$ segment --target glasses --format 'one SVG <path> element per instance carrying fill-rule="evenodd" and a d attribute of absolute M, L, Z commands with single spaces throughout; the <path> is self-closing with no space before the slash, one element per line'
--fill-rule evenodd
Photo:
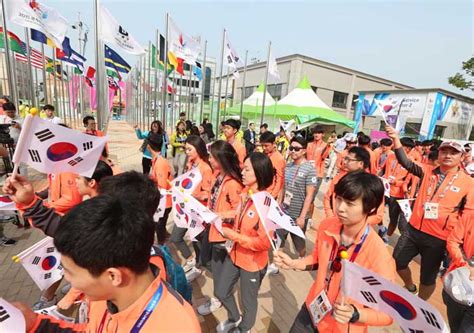
<path fill-rule="evenodd" d="M 289 146 L 289 151 L 293 151 L 298 152 L 303 149 L 305 148 L 301 147 Z"/>
<path fill-rule="evenodd" d="M 348 157 L 346 157 L 342 160 L 345 162 L 360 161 L 359 159 L 352 159 Z"/>

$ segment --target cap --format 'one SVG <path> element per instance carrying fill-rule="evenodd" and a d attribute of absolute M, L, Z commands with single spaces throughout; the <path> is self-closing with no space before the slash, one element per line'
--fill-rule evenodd
<path fill-rule="evenodd" d="M 444 148 L 449 148 L 449 147 L 453 148 L 459 152 L 464 153 L 465 151 L 464 147 L 460 144 L 454 141 L 445 141 L 439 146 L 438 150 L 440 150 Z"/>
<path fill-rule="evenodd" d="M 357 135 L 353 133 L 346 133 L 343 138 L 345 141 L 350 142 L 357 142 Z"/>

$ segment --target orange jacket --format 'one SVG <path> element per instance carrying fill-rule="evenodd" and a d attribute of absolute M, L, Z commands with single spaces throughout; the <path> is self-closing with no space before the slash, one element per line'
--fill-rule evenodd
<path fill-rule="evenodd" d="M 376 175 L 377 173 L 377 168 L 378 170 L 377 163 L 378 165 L 377 155 L 373 150 L 367 147 L 364 148 L 368 151 L 368 152 L 370 156 L 370 173 Z"/>
<path fill-rule="evenodd" d="M 259 217 L 253 202 L 251 199 L 243 199 L 238 212 L 235 217 L 233 230 L 239 232 L 236 237 L 230 238 L 234 243 L 233 247 L 229 255 L 235 265 L 249 272 L 254 272 L 262 270 L 268 263 L 268 251 L 271 247 L 270 241 Z M 245 188 L 243 193 L 247 193 L 249 189 Z M 245 194 L 243 197 L 247 197 Z"/>
<path fill-rule="evenodd" d="M 184 300 L 179 294 L 157 277 L 141 296 L 131 305 L 127 308 L 119 312 L 113 312 L 106 301 L 93 301 L 89 302 L 89 308 L 88 323 L 84 324 L 78 324 L 68 323 L 51 317 L 46 315 L 38 314 L 34 326 L 29 332 L 55 332 L 59 333 L 74 332 L 129 333 L 130 332 L 158 289 L 162 287 L 162 293 L 158 303 L 142 327 L 141 332 L 194 332 L 201 332 L 200 325 L 191 305 Z"/>
<path fill-rule="evenodd" d="M 172 188 L 170 182 L 172 179 L 172 172 L 171 167 L 168 161 L 160 155 L 152 159 L 152 166 L 150 176 L 156 183 L 159 189 L 164 189 L 168 190 Z M 166 208 L 172 207 L 171 195 L 166 195 Z"/>
<path fill-rule="evenodd" d="M 448 236 L 446 245 L 451 261 L 449 271 L 459 267 L 465 266 L 467 265 L 466 258 L 470 258 L 474 256 L 474 212 L 471 210 L 464 213 L 459 219 L 459 223 L 457 223 Z"/>
<path fill-rule="evenodd" d="M 200 183 L 193 192 L 193 196 L 198 197 L 204 197 L 207 199 L 199 201 L 205 205 L 207 205 L 206 201 L 209 197 L 211 189 L 211 185 L 213 178 L 213 173 L 212 169 L 209 164 L 205 162 L 200 159 L 196 160 L 197 167 L 201 173 L 202 179 Z M 188 161 L 187 170 L 191 170 L 192 166 Z"/>
<path fill-rule="evenodd" d="M 286 162 L 282 155 L 278 151 L 274 151 L 269 157 L 272 163 L 275 173 L 272 185 L 266 190 L 275 198 L 277 198 L 279 194 L 283 187 L 284 181 L 284 177 Z"/>
<path fill-rule="evenodd" d="M 419 177 L 416 176 L 412 174 L 408 174 L 403 185 L 403 191 L 405 194 L 405 198 L 415 198 L 417 192 L 417 188 L 420 181 Z"/>
<path fill-rule="evenodd" d="M 329 155 L 331 149 L 322 139 L 318 142 L 310 142 L 307 147 L 307 151 L 306 155 L 307 159 L 314 162 L 317 177 L 322 178 L 324 175 L 324 161 Z"/>
<path fill-rule="evenodd" d="M 245 147 L 240 141 L 239 139 L 235 138 L 233 143 L 231 144 L 235 150 L 238 156 L 239 161 L 240 163 L 240 167 L 243 168 L 243 166 L 244 160 L 247 154 Z"/>
<path fill-rule="evenodd" d="M 63 214 L 67 212 L 72 208 L 78 204 L 81 203 L 83 199 L 77 189 L 76 182 L 77 174 L 72 173 L 68 172 L 56 174 L 48 174 L 49 190 L 49 200 L 47 206 L 55 209 L 58 213 Z"/>
<path fill-rule="evenodd" d="M 313 284 L 306 298 L 305 302 L 308 309 L 310 304 L 319 293 L 325 288 L 327 272 L 329 268 L 330 257 L 334 244 L 340 245 L 340 234 L 342 226 L 338 218 L 334 217 L 323 220 L 317 233 L 315 245 L 312 255 L 305 258 L 306 265 L 318 264 L 318 270 Z M 394 261 L 382 240 L 373 229 L 369 227 L 367 236 L 354 262 L 380 275 L 390 281 L 395 281 L 396 271 Z M 326 315 L 318 325 L 318 332 L 346 332 L 357 333 L 368 332 L 368 326 L 381 326 L 390 325 L 393 321 L 390 316 L 382 312 L 365 307 L 350 299 L 345 299 L 346 303 L 354 304 L 359 310 L 363 309 L 367 316 L 368 323 L 341 324 L 337 322 L 331 314 Z M 342 297 L 341 289 L 342 271 L 333 273 L 327 291 L 327 295 L 331 304 L 333 304 Z M 364 227 L 356 238 L 355 244 L 359 244 L 366 228 Z M 352 245 L 347 251 L 350 258 L 356 246 Z"/>
<path fill-rule="evenodd" d="M 330 183 L 328 188 L 324 196 L 323 202 L 323 206 L 325 213 L 326 218 L 335 217 L 336 215 L 335 195 L 334 190 L 336 185 L 342 177 L 344 177 L 347 173 L 346 171 L 342 171 L 336 175 Z M 378 208 L 376 214 L 367 217 L 367 221 L 370 225 L 374 225 L 378 224 L 383 221 L 384 215 L 384 199 L 381 204 Z"/>
<path fill-rule="evenodd" d="M 397 198 L 404 198 L 405 193 L 404 192 L 404 186 L 408 172 L 397 160 L 396 155 L 392 154 L 388 156 L 385 165 L 386 165 L 385 169 L 384 178 L 391 180 L 390 189 L 390 196 Z"/>
<path fill-rule="evenodd" d="M 243 185 L 234 179 L 226 175 L 223 180 L 217 193 L 216 206 L 214 212 L 218 213 L 225 212 L 236 212 L 239 205 L 241 201 L 241 196 Z M 211 224 L 209 232 L 209 242 L 225 242 L 226 240 L 215 227 L 214 224 Z M 225 227 L 233 228 L 228 224 L 224 224 Z M 211 189 L 214 185 L 216 178 L 213 183 Z M 210 203 L 210 199 L 208 202 Z"/>
<path fill-rule="evenodd" d="M 434 194 L 434 189 L 440 176 L 433 172 L 439 169 L 433 166 L 424 164 L 422 167 L 424 174 L 414 206 L 412 215 L 409 223 L 415 228 L 426 233 L 443 240 L 447 239 L 449 233 L 458 222 L 459 212 L 457 208 L 463 199 L 466 196 L 466 208 L 474 208 L 474 180 L 463 172 L 460 168 L 449 172 L 437 191 Z M 438 220 L 426 219 L 424 216 L 424 205 L 427 202 L 438 203 Z M 447 188 L 449 184 L 457 174 L 457 177 L 449 188 Z M 439 197 L 444 193 L 444 198 Z"/>
<path fill-rule="evenodd" d="M 349 150 L 345 149 L 343 151 L 337 154 L 336 165 L 336 167 L 339 171 L 340 172 L 342 171 L 344 163 L 344 158 L 348 155 L 348 151 Z"/>

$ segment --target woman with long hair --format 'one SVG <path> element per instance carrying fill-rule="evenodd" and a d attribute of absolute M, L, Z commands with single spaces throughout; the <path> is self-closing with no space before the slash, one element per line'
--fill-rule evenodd
<path fill-rule="evenodd" d="M 199 135 L 203 140 L 206 144 L 210 143 L 210 141 L 207 131 L 206 133 L 205 125 L 203 124 L 198 127 Z"/>
<path fill-rule="evenodd" d="M 201 175 L 202 179 L 200 183 L 191 195 L 206 206 L 209 198 L 213 176 L 211 167 L 209 163 L 209 155 L 204 141 L 198 136 L 190 135 L 185 139 L 185 152 L 188 160 L 187 162 L 186 171 L 193 169 L 198 169 Z M 186 260 L 184 267 L 188 281 L 190 282 L 200 275 L 202 271 L 198 268 L 201 264 L 200 257 L 200 241 L 202 237 L 202 234 L 196 237 L 197 241 L 193 243 L 195 255 L 192 254 L 188 246 L 184 240 L 184 236 L 187 232 L 187 228 L 181 228 L 175 225 L 171 235 L 171 240 L 176 246 Z"/>
<path fill-rule="evenodd" d="M 241 194 L 243 187 L 241 169 L 240 171 L 238 156 L 232 145 L 227 142 L 219 139 L 210 146 L 210 163 L 214 171 L 214 177 L 211 189 L 211 194 L 208 206 L 209 209 L 219 215 L 223 222 L 224 226 L 231 227 L 234 222 L 235 214 L 240 203 Z M 209 244 L 211 254 L 210 257 L 210 265 L 214 283 L 214 296 L 216 293 L 216 287 L 220 278 L 223 265 L 225 259 L 228 255 L 225 246 L 226 240 L 213 224 L 209 224 L 203 236 L 203 249 L 206 243 Z M 222 304 L 216 297 L 212 297 L 209 301 L 199 306 L 197 310 L 200 315 L 207 315 L 220 308 Z M 204 238 L 207 234 L 207 242 Z"/>
<path fill-rule="evenodd" d="M 152 160 L 152 156 L 151 152 L 147 149 L 149 137 L 153 134 L 158 134 L 163 135 L 164 132 L 160 121 L 153 121 L 150 125 L 149 131 L 144 131 L 142 132 L 138 125 L 134 126 L 137 137 L 140 140 L 144 140 L 140 148 L 140 151 L 143 152 L 142 161 L 142 168 L 144 174 L 149 174 L 151 168 Z"/>
<path fill-rule="evenodd" d="M 186 138 L 187 140 L 188 135 L 186 131 L 186 125 L 184 121 L 179 121 L 176 126 L 175 132 L 171 135 L 170 142 L 173 149 L 173 166 L 176 177 L 180 175 L 184 172 L 184 170 L 186 163 L 185 144 Z"/>
<path fill-rule="evenodd" d="M 255 324 L 258 304 L 257 298 L 261 283 L 265 275 L 269 258 L 267 253 L 271 247 L 270 239 L 258 214 L 252 199 L 252 194 L 267 189 L 273 182 L 273 167 L 271 161 L 267 155 L 258 152 L 254 152 L 245 157 L 242 175 L 244 187 L 239 208 L 234 218 L 233 227 L 223 226 L 222 233 L 227 240 L 226 246 L 229 253 L 223 262 L 215 293 L 217 297 L 227 310 L 228 319 L 220 323 L 216 328 L 216 332 L 226 332 L 237 327 L 239 332 L 249 332 Z M 234 287 L 240 278 L 240 293 L 242 308 L 242 316 L 240 313 L 234 295 Z"/>

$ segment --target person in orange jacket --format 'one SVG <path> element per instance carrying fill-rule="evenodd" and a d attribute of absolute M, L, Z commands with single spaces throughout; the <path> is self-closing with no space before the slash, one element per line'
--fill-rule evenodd
<path fill-rule="evenodd" d="M 63 214 L 82 201 L 82 197 L 77 189 L 76 182 L 77 174 L 69 172 L 64 172 L 57 174 L 48 174 L 48 187 L 36 193 L 42 200 L 48 199 L 46 205 L 55 209 L 58 213 Z"/>
<path fill-rule="evenodd" d="M 166 159 L 160 154 L 163 146 L 163 135 L 156 133 L 154 133 L 149 136 L 147 149 L 152 156 L 150 178 L 154 180 L 161 193 L 162 190 L 166 191 L 171 189 L 172 169 L 167 159 Z M 171 195 L 167 194 L 163 196 L 162 193 L 162 200 L 166 200 L 165 210 L 162 217 L 157 222 L 156 220 L 155 228 L 158 244 L 163 245 L 169 235 L 166 229 L 168 218 L 172 208 L 172 204 Z"/>
<path fill-rule="evenodd" d="M 225 332 L 237 328 L 237 332 L 250 332 L 256 320 L 258 301 L 258 292 L 266 271 L 268 260 L 268 251 L 271 247 L 270 239 L 271 235 L 267 233 L 252 200 L 252 194 L 266 189 L 273 183 L 273 169 L 270 159 L 264 153 L 254 152 L 246 157 L 242 174 L 244 187 L 241 204 L 235 217 L 233 228 L 223 227 L 223 235 L 227 240 L 226 247 L 229 253 L 223 264 L 221 275 L 216 290 L 216 295 L 227 310 L 228 319 L 218 324 L 216 332 Z M 242 316 L 240 315 L 234 295 L 234 287 L 240 278 L 240 290 L 242 309 Z"/>
<path fill-rule="evenodd" d="M 200 171 L 202 178 L 201 182 L 194 191 L 192 195 L 204 205 L 207 206 L 207 202 L 210 196 L 211 184 L 213 177 L 212 169 L 209 163 L 209 156 L 206 145 L 200 136 L 195 135 L 191 135 L 186 138 L 185 145 L 185 152 L 188 159 L 186 171 L 196 168 Z M 202 235 L 197 236 L 197 241 L 192 243 L 194 249 L 195 255 L 192 254 L 188 246 L 184 240 L 187 228 L 182 228 L 175 225 L 173 228 L 170 240 L 173 242 L 186 261 L 184 267 L 188 281 L 190 282 L 200 275 L 202 272 L 199 268 L 202 264 L 200 256 L 200 251 Z"/>
<path fill-rule="evenodd" d="M 463 267 L 468 267 L 470 274 L 469 279 L 474 282 L 474 211 L 466 209 L 461 216 L 459 221 L 450 233 L 447 239 L 447 249 L 451 262 L 448 271 Z M 450 328 L 452 332 L 474 332 L 474 305 L 468 306 L 454 301 L 444 289 L 442 293 L 443 300 L 447 308 L 447 314 Z"/>
<path fill-rule="evenodd" d="M 318 192 L 324 176 L 324 172 L 325 166 L 324 161 L 329 155 L 331 148 L 323 139 L 325 132 L 323 126 L 318 125 L 310 129 L 313 137 L 313 141 L 308 144 L 306 151 L 306 160 L 314 162 L 314 166 L 316 171 L 317 181 L 315 188 L 314 196 L 316 196 Z"/>
<path fill-rule="evenodd" d="M 343 333 L 348 332 L 357 333 L 368 332 L 368 326 L 386 326 L 392 324 L 392 318 L 383 312 L 367 308 L 349 298 L 342 302 L 341 282 L 342 278 L 341 251 L 347 251 L 349 260 L 378 274 L 390 281 L 395 281 L 395 265 L 390 253 L 375 231 L 368 225 L 368 217 L 375 212 L 383 201 L 384 187 L 381 181 L 377 176 L 364 172 L 351 172 L 342 178 L 335 187 L 336 201 L 336 216 L 323 220 L 317 233 L 314 250 L 312 254 L 303 258 L 293 259 L 281 250 L 274 257 L 274 262 L 283 269 L 291 269 L 300 271 L 317 269 L 315 280 L 300 311 L 296 317 L 290 331 L 299 333 L 312 332 L 334 332 Z M 319 319 L 315 307 L 322 312 L 323 316 Z M 321 303 L 319 299 L 328 299 Z"/>
<path fill-rule="evenodd" d="M 153 245 L 154 235 L 153 220 L 147 212 L 111 196 L 98 196 L 82 203 L 75 207 L 62 219 L 55 236 L 54 245 L 61 254 L 61 262 L 64 268 L 65 278 L 71 282 L 72 286 L 84 292 L 89 303 L 86 323 L 77 324 L 64 322 L 42 314 L 35 314 L 25 306 L 18 306 L 24 315 L 26 323 L 26 332 L 43 332 L 47 331 L 64 332 L 100 332 L 104 333 L 141 332 L 201 332 L 200 325 L 190 304 L 185 301 L 165 282 L 159 276 L 157 266 L 150 266 L 150 249 Z"/>
<path fill-rule="evenodd" d="M 344 165 L 341 171 L 331 182 L 324 196 L 323 205 L 326 218 L 332 217 L 336 216 L 336 196 L 334 190 L 337 184 L 347 173 L 368 170 L 370 166 L 370 156 L 366 149 L 361 147 L 354 146 L 348 150 L 348 154 L 344 159 Z M 369 216 L 367 220 L 370 225 L 380 224 L 383 220 L 384 214 L 384 203 L 383 201 L 375 213 Z"/>
<path fill-rule="evenodd" d="M 267 190 L 276 200 L 283 187 L 284 183 L 284 178 L 285 172 L 286 162 L 282 155 L 278 151 L 275 143 L 276 139 L 275 135 L 272 132 L 268 131 L 260 135 L 259 141 L 264 153 L 269 157 L 272 163 L 274 170 L 274 179 L 272 184 Z"/>
<path fill-rule="evenodd" d="M 357 145 L 357 137 L 355 134 L 351 133 L 346 133 L 343 138 L 345 142 L 345 147 L 341 152 L 337 153 L 336 167 L 339 171 L 339 172 L 343 169 L 344 165 L 344 159 L 347 155 L 349 149 Z"/>
<path fill-rule="evenodd" d="M 219 140 L 210 145 L 210 162 L 213 169 L 215 178 L 212 185 L 208 208 L 219 215 L 223 223 L 223 226 L 232 227 L 237 209 L 240 203 L 243 188 L 241 171 L 239 164 L 238 156 L 231 144 L 225 141 Z M 214 295 L 216 295 L 216 289 L 222 275 L 223 264 L 228 254 L 225 245 L 226 240 L 218 230 L 213 223 L 209 225 L 208 241 L 211 245 L 211 258 L 210 265 L 213 279 Z M 220 308 L 222 304 L 216 297 L 212 297 L 211 299 L 197 308 L 198 313 L 202 315 L 207 315 Z"/>
<path fill-rule="evenodd" d="M 365 135 L 360 135 L 358 138 L 358 146 L 365 148 L 369 153 L 370 155 L 370 167 L 369 169 L 370 173 L 377 175 L 377 157 L 373 150 L 371 148 L 371 139 L 369 136 Z"/>
<path fill-rule="evenodd" d="M 229 142 L 234 148 L 238 155 L 241 168 L 243 165 L 243 161 L 247 154 L 245 147 L 241 142 L 236 136 L 239 131 L 241 126 L 241 121 L 237 120 L 231 118 L 223 122 L 223 133 L 227 142 Z"/>
<path fill-rule="evenodd" d="M 413 258 L 419 254 L 421 255 L 420 280 L 419 297 L 427 301 L 434 291 L 436 286 L 436 281 L 440 265 L 444 257 L 444 251 L 446 247 L 446 240 L 451 230 L 458 222 L 459 215 L 463 208 L 474 207 L 474 180 L 462 171 L 460 165 L 464 149 L 462 145 L 451 141 L 444 142 L 440 145 L 438 158 L 439 166 L 434 166 L 425 164 L 419 165 L 409 160 L 404 151 L 397 132 L 391 127 L 387 125 L 386 130 L 388 135 L 393 139 L 395 152 L 398 162 L 408 171 L 421 179 L 420 187 L 412 210 L 412 214 L 406 232 L 402 234 L 398 241 L 393 253 L 396 263 L 398 272 L 408 290 L 415 293 L 417 289 L 413 281 L 410 269 L 408 265 Z"/>
<path fill-rule="evenodd" d="M 406 228 L 406 222 L 404 215 L 401 210 L 398 200 L 404 199 L 405 197 L 404 185 L 409 174 L 407 170 L 398 162 L 394 154 L 387 157 L 384 178 L 387 179 L 390 184 L 390 197 L 388 198 L 389 214 L 389 223 L 387 235 L 391 237 L 398 225 L 398 227 L 402 234 Z M 414 141 L 410 138 L 405 137 L 400 139 L 403 148 L 408 158 L 416 156 L 411 153 L 414 147 Z"/>
<path fill-rule="evenodd" d="M 394 154 L 392 150 L 393 143 L 391 139 L 387 138 L 382 138 L 380 141 L 380 147 L 381 151 L 378 155 L 377 162 L 377 175 L 382 176 L 385 172 L 385 167 L 387 159 L 390 155 Z"/>

